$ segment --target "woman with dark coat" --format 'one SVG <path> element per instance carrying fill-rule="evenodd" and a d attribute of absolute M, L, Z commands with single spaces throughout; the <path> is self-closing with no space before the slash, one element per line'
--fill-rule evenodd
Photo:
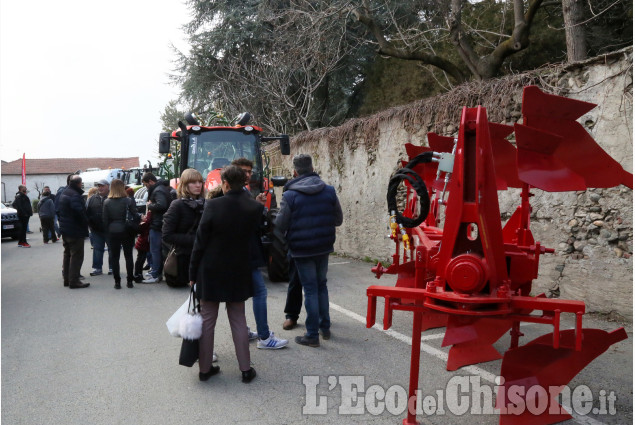
<path fill-rule="evenodd" d="M 189 265 L 197 228 L 203 212 L 204 199 L 203 194 L 203 177 L 196 169 L 185 169 L 181 175 L 177 189 L 177 199 L 171 203 L 163 217 L 162 236 L 163 241 L 166 245 L 175 246 L 175 251 L 177 258 L 177 276 L 170 276 L 164 273 L 167 284 L 172 287 L 189 285 Z"/>
<path fill-rule="evenodd" d="M 124 256 L 126 264 L 127 278 L 127 288 L 133 288 L 133 250 L 135 234 L 126 229 L 126 217 L 128 213 L 133 216 L 137 216 L 135 201 L 127 196 L 124 183 L 119 179 L 115 179 L 111 181 L 109 196 L 104 203 L 103 212 L 103 218 L 104 224 L 110 244 L 111 254 L 113 262 L 112 266 L 115 283 L 114 288 L 121 289 L 120 262 L 119 263 L 121 248 L 123 247 Z"/>
<path fill-rule="evenodd" d="M 259 230 L 263 209 L 263 205 L 252 199 L 243 188 L 246 173 L 238 166 L 227 166 L 221 174 L 224 196 L 206 201 L 203 214 L 196 236 L 190 264 L 190 285 L 196 284 L 196 294 L 200 300 L 203 323 L 202 334 L 199 341 L 199 380 L 205 381 L 219 372 L 220 368 L 212 365 L 214 342 L 214 331 L 220 303 L 225 302 L 239 366 L 242 373 L 242 381 L 248 383 L 256 376 L 256 372 L 250 365 L 249 343 L 245 313 L 245 301 L 253 295 L 252 270 L 250 266 L 250 241 Z"/>

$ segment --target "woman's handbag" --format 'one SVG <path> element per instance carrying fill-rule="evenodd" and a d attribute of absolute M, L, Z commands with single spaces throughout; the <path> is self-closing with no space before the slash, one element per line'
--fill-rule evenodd
<path fill-rule="evenodd" d="M 136 212 L 132 213 L 130 210 L 131 204 L 126 208 L 126 214 L 125 225 L 126 231 L 130 234 L 134 235 L 138 234 L 140 229 L 141 215 Z M 129 198 L 129 202 L 135 202 Z"/>
<path fill-rule="evenodd" d="M 179 359 L 179 365 L 188 367 L 192 367 L 199 357 L 199 340 L 193 340 L 183 339 Z"/>
<path fill-rule="evenodd" d="M 199 339 L 202 333 L 202 317 L 200 314 L 200 304 L 197 300 L 195 294 L 195 288 L 192 287 L 188 304 L 188 313 L 181 317 L 179 325 L 179 334 L 183 337 L 179 360 L 179 364 L 191 368 L 199 357 Z M 191 312 L 189 307 L 192 306 Z"/>
<path fill-rule="evenodd" d="M 169 275 L 171 278 L 176 279 L 178 275 L 178 270 L 176 250 L 176 246 L 173 245 L 170 250 L 165 260 L 163 269 L 163 273 L 167 276 Z"/>

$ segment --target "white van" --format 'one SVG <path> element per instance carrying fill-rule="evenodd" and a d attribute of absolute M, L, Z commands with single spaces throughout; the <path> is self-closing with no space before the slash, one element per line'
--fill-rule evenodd
<path fill-rule="evenodd" d="M 105 179 L 110 183 L 113 179 L 117 178 L 121 178 L 123 175 L 123 170 L 119 168 L 117 169 L 107 169 L 109 170 L 93 169 L 91 168 L 86 171 L 79 174 L 82 179 L 82 188 L 85 192 L 92 187 L 94 187 L 98 181 Z"/>

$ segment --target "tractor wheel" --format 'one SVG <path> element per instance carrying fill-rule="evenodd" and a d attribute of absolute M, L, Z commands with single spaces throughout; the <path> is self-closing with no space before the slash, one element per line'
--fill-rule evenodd
<path fill-rule="evenodd" d="M 277 217 L 278 209 L 271 209 L 269 212 L 270 235 L 271 244 L 269 247 L 267 258 L 267 265 L 269 280 L 273 282 L 284 282 L 288 281 L 289 265 L 287 257 L 288 248 L 285 239 L 275 227 L 273 223 Z"/>

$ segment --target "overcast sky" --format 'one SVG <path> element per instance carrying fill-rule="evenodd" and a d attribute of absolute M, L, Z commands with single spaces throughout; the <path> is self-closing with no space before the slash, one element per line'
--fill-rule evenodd
<path fill-rule="evenodd" d="M 173 69 L 175 56 L 170 49 L 170 43 L 187 50 L 184 33 L 181 28 L 189 19 L 189 13 L 182 0 L 114 0 L 94 2 L 83 0 L 35 0 L 24 2 L 13 0 L 0 0 L 0 158 L 7 161 L 18 159 L 25 153 L 27 158 L 106 157 L 139 156 L 143 164 L 149 158 L 154 165 L 157 159 L 158 135 L 161 130 L 160 115 L 167 103 L 177 97 L 178 89 L 170 85 L 168 75 Z"/>

